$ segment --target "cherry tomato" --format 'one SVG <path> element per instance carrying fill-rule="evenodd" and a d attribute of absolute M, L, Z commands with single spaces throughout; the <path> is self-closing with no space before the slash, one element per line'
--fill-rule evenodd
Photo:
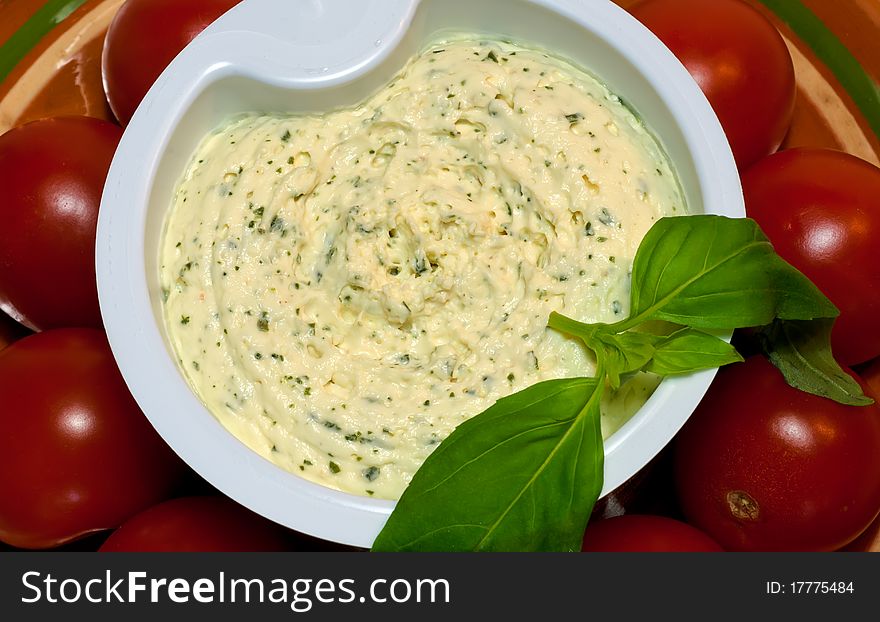
<path fill-rule="evenodd" d="M 103 333 L 93 329 L 57 329 L 28 336 L 0 351 L 0 540 L 20 548 L 51 548 L 94 531 L 116 527 L 133 514 L 168 497 L 183 472 L 183 465 L 150 426 L 126 388 Z"/>
<path fill-rule="evenodd" d="M 837 358 L 846 365 L 854 365 L 880 355 L 880 330 L 876 324 L 880 313 L 880 263 L 877 252 L 880 227 L 880 169 L 856 157 L 837 151 L 814 149 L 793 149 L 774 154 L 751 168 L 743 177 L 747 214 L 758 222 L 780 255 L 800 270 L 821 289 L 842 312 L 832 331 L 832 346 Z"/>
<path fill-rule="evenodd" d="M 128 520 L 106 540 L 99 551 L 126 551 L 131 552 L 154 551 L 223 552 L 278 551 L 290 550 L 291 544 L 290 532 L 282 527 L 255 514 L 225 497 L 207 496 L 174 499 L 152 507 Z"/>
<path fill-rule="evenodd" d="M 657 35 L 682 63 L 697 82 L 715 111 L 727 136 L 740 170 L 778 149 L 790 126 L 795 102 L 796 84 L 792 60 L 784 41 L 774 26 L 758 11 L 740 0 L 645 0 L 631 8 L 632 14 Z"/>
<path fill-rule="evenodd" d="M 241 0 L 127 0 L 116 14 L 107 32 L 102 55 L 102 69 L 104 89 L 112 111 L 121 123 L 127 124 L 146 93 L 165 68 L 193 38 Z"/>
<path fill-rule="evenodd" d="M 105 121 L 84 117 L 61 117 L 36 121 L 11 130 L 0 137 L 0 308 L 31 328 L 40 329 L 70 326 L 101 327 L 94 265 L 97 216 L 105 178 L 122 131 L 118 126 Z"/>
<path fill-rule="evenodd" d="M 863 407 L 847 406 L 791 388 L 778 371 L 763 356 L 754 356 L 741 363 L 721 369 L 701 404 L 678 435 L 675 445 L 675 477 L 680 500 L 687 521 L 706 532 L 727 550 L 833 550 L 844 546 L 867 528 L 880 511 L 880 407 L 874 405 Z"/>
<path fill-rule="evenodd" d="M 582 550 L 594 552 L 696 552 L 700 551 L 713 552 L 722 551 L 721 547 L 707 535 L 693 527 L 677 520 L 660 516 L 630 514 L 589 523 L 585 532 Z"/>

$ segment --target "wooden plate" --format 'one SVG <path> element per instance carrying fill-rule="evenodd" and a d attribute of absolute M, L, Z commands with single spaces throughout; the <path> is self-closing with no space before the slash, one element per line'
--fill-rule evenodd
<path fill-rule="evenodd" d="M 103 93 L 100 68 L 100 57 L 103 38 L 110 21 L 123 0 L 0 0 L 0 69 L 10 41 L 15 42 L 16 61 L 6 76 L 0 70 L 0 132 L 38 118 L 68 114 L 80 114 L 113 120 Z M 747 0 L 773 21 L 785 38 L 794 62 L 798 87 L 798 95 L 793 124 L 782 148 L 801 146 L 826 147 L 844 150 L 880 166 L 880 141 L 852 97 L 809 45 L 759 0 Z M 801 0 L 830 29 L 876 82 L 880 73 L 880 3 L 875 0 Z M 609 516 L 631 511 L 676 514 L 668 452 L 664 452 L 650 465 L 597 507 L 597 512 Z M 849 548 L 853 550 L 880 550 L 880 525 L 879 521 Z M 0 313 L 0 348 L 27 332 Z M 33 34 L 37 22 L 44 22 L 42 37 Z M 614 0 L 626 9 L 638 0 Z"/>

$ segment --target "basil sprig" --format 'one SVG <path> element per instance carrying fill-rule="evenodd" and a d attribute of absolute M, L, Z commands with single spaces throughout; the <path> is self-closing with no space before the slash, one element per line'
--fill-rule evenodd
<path fill-rule="evenodd" d="M 793 387 L 847 404 L 862 405 L 872 402 L 830 354 L 830 330 L 839 310 L 802 274 L 778 256 L 754 220 L 698 215 L 659 219 L 643 239 L 634 260 L 629 318 L 613 324 L 586 324 L 553 312 L 548 323 L 551 328 L 581 339 L 597 356 L 597 377 L 554 380 L 539 383 L 503 399 L 455 429 L 420 467 L 372 547 L 380 551 L 579 551 L 584 528 L 603 485 L 603 443 L 601 437 L 599 403 L 606 385 L 616 388 L 632 373 L 647 371 L 664 376 L 686 374 L 741 361 L 743 357 L 721 336 L 737 328 L 756 327 L 765 351 Z"/>

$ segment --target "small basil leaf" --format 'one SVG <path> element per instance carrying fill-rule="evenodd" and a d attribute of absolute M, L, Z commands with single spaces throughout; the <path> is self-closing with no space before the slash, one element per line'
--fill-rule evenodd
<path fill-rule="evenodd" d="M 617 389 L 620 385 L 620 375 L 640 370 L 651 360 L 655 353 L 654 343 L 660 338 L 651 334 L 636 332 L 627 332 L 616 334 L 601 331 L 597 331 L 590 342 L 586 342 L 589 347 L 594 350 L 602 361 L 605 372 L 612 388 Z"/>
<path fill-rule="evenodd" d="M 712 215 L 695 215 L 684 217 L 662 218 L 651 228 L 639 246 L 633 265 L 631 297 L 632 317 L 622 323 L 629 326 L 647 319 L 661 319 L 697 328 L 728 330 L 741 327 L 766 325 L 777 317 L 785 319 L 808 319 L 837 316 L 838 310 L 807 278 L 779 257 L 755 221 L 748 219 L 733 219 Z"/>
<path fill-rule="evenodd" d="M 654 352 L 653 345 L 660 337 L 646 333 L 634 332 L 613 333 L 609 329 L 609 325 L 600 323 L 587 324 L 574 320 L 556 312 L 552 312 L 548 321 L 548 326 L 572 336 L 579 337 L 596 355 L 599 366 L 605 373 L 613 389 L 619 388 L 621 375 L 639 370 L 650 360 Z"/>
<path fill-rule="evenodd" d="M 579 551 L 586 523 L 603 484 L 604 449 L 600 426 L 599 403 L 604 385 L 588 377 L 544 381 L 503 399 L 482 413 L 462 423 L 435 450 L 416 473 L 373 545 L 373 551 Z"/>
<path fill-rule="evenodd" d="M 861 406 L 873 403 L 872 399 L 864 395 L 858 383 L 839 366 L 832 354 L 830 340 L 833 319 L 822 319 L 811 321 L 788 321 L 778 320 L 760 330 L 758 334 L 764 350 L 771 361 L 782 373 L 789 385 L 806 392 L 833 400 L 843 404 Z"/>
<path fill-rule="evenodd" d="M 719 367 L 732 363 L 741 362 L 743 359 L 733 346 L 716 336 L 691 328 L 683 328 L 657 342 L 654 347 L 653 357 L 646 367 L 646 371 L 661 375 L 685 374 L 707 369 Z"/>

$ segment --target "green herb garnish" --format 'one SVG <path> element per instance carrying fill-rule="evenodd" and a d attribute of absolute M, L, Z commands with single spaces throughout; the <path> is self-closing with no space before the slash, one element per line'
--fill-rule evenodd
<path fill-rule="evenodd" d="M 616 387 L 637 371 L 649 371 L 663 376 L 685 374 L 741 361 L 741 355 L 722 337 L 737 328 L 758 327 L 765 351 L 793 387 L 847 404 L 866 404 L 872 402 L 832 358 L 829 337 L 838 309 L 803 275 L 779 257 L 754 220 L 699 215 L 659 219 L 641 242 L 633 264 L 629 317 L 613 324 L 585 324 L 553 312 L 548 323 L 551 328 L 581 339 L 596 355 L 596 377 L 544 381 L 497 401 L 492 407 L 458 426 L 436 449 L 417 472 L 372 547 L 378 551 L 580 551 L 584 529 L 602 487 L 604 453 L 600 425 L 599 403 L 606 386 Z"/>

